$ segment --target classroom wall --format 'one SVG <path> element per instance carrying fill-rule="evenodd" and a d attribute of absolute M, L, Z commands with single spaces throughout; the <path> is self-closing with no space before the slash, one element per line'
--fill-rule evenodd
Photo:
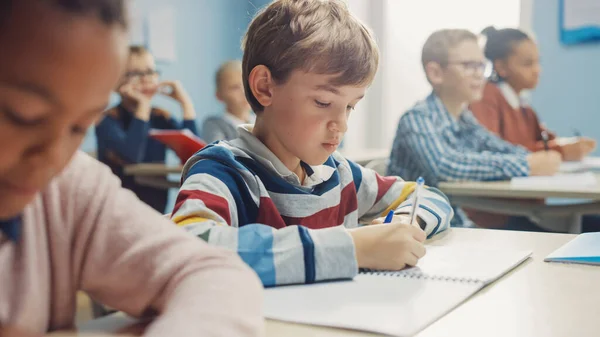
<path fill-rule="evenodd" d="M 158 68 L 162 71 L 162 79 L 177 79 L 181 81 L 193 100 L 198 114 L 198 127 L 206 116 L 222 113 L 223 108 L 214 96 L 214 74 L 220 64 L 229 59 L 241 59 L 242 53 L 240 45 L 242 37 L 256 8 L 261 6 L 266 0 L 172 0 L 168 2 L 161 0 L 138 0 L 135 7 L 142 15 L 165 6 L 173 7 L 176 12 L 176 61 L 171 63 L 158 63 Z M 82 147 L 84 151 L 95 151 L 96 145 L 93 129 L 90 129 Z M 167 99 L 156 99 L 155 103 L 176 113 L 180 113 L 178 105 Z M 113 97 L 112 102 L 118 102 L 118 97 Z"/>
<path fill-rule="evenodd" d="M 543 69 L 539 86 L 532 94 L 532 105 L 542 120 L 551 129 L 564 136 L 572 136 L 574 127 L 586 135 L 600 140 L 600 85 L 597 80 L 600 76 L 600 44 L 594 44 L 567 46 L 561 45 L 559 40 L 558 7 L 558 1 L 534 0 L 531 22 L 533 31 L 538 41 Z M 600 154 L 600 150 L 596 150 L 596 154 Z"/>

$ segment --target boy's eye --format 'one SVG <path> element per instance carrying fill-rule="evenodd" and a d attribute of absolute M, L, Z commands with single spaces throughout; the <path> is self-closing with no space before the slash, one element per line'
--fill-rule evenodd
<path fill-rule="evenodd" d="M 315 100 L 315 104 L 319 107 L 324 108 L 328 107 L 332 104 L 331 103 L 327 103 L 321 102 L 317 100 Z"/>
<path fill-rule="evenodd" d="M 355 107 L 350 105 L 348 105 L 346 109 L 348 110 L 346 111 L 351 111 L 355 110 Z"/>

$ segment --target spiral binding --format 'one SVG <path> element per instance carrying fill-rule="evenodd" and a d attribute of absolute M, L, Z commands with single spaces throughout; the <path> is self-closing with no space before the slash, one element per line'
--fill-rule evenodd
<path fill-rule="evenodd" d="M 406 270 L 402 271 L 387 271 L 367 269 L 360 269 L 360 274 L 364 274 L 378 276 L 385 276 L 405 278 L 412 279 L 429 280 L 436 281 L 453 282 L 462 283 L 482 283 L 482 281 L 478 279 L 474 278 L 468 278 L 454 277 L 439 275 L 430 275 L 417 271 Z"/>

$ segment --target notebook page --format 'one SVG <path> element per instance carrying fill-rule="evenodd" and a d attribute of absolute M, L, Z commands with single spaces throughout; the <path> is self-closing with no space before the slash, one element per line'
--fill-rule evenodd
<path fill-rule="evenodd" d="M 329 326 L 380 333 L 397 336 L 412 336 L 447 313 L 474 294 L 484 285 L 480 283 L 464 283 L 389 277 L 361 274 L 352 281 L 348 281 L 270 288 L 265 291 L 265 317 L 272 319 L 305 324 Z"/>
<path fill-rule="evenodd" d="M 464 246 L 460 247 L 450 246 L 427 246 L 427 254 L 419 261 L 417 266 L 398 272 L 392 272 L 392 274 L 409 276 L 414 275 L 422 275 L 428 278 L 435 279 L 443 279 L 469 281 L 478 281 L 486 284 L 492 282 L 506 273 L 521 263 L 531 255 L 531 251 L 506 251 L 486 249 L 479 246 Z"/>
<path fill-rule="evenodd" d="M 516 188 L 526 188 L 549 189 L 555 190 L 560 189 L 572 190 L 575 189 L 590 189 L 597 188 L 598 182 L 595 175 L 589 171 L 585 173 L 571 173 L 559 174 L 552 176 L 543 176 L 521 177 L 511 179 L 511 187 Z"/>
<path fill-rule="evenodd" d="M 477 247 L 428 246 L 428 251 L 417 267 L 398 272 L 392 272 L 387 275 L 375 274 L 359 274 L 353 281 L 344 281 L 270 288 L 265 290 L 265 317 L 272 319 L 299 323 L 337 327 L 382 333 L 398 336 L 411 336 L 435 321 L 469 298 L 486 284 L 498 278 L 522 262 L 530 256 L 531 252 L 504 252 L 487 250 Z"/>
<path fill-rule="evenodd" d="M 600 170 L 600 157 L 585 157 L 582 161 L 570 162 L 563 162 L 560 167 L 560 172 L 565 173 L 570 173 L 590 171 L 596 171 Z"/>

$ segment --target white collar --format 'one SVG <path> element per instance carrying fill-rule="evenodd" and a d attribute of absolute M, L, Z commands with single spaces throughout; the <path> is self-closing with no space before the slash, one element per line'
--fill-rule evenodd
<path fill-rule="evenodd" d="M 306 176 L 303 184 L 297 175 L 286 167 L 276 155 L 270 150 L 257 138 L 252 133 L 253 125 L 245 124 L 237 127 L 239 138 L 231 141 L 229 143 L 241 149 L 261 164 L 287 181 L 297 186 L 306 187 L 312 187 L 330 179 L 336 169 L 327 165 L 310 166 L 303 164 L 311 170 L 306 170 Z"/>
<path fill-rule="evenodd" d="M 529 106 L 528 102 L 527 95 L 524 91 L 520 96 L 507 82 L 500 82 L 496 84 L 506 100 L 513 109 L 518 109 L 522 107 L 527 107 Z"/>

